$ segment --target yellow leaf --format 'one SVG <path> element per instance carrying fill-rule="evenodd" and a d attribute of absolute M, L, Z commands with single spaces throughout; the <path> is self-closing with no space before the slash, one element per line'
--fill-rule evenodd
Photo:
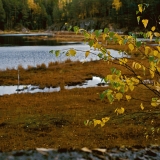
<path fill-rule="evenodd" d="M 153 35 L 150 36 L 150 41 L 152 41 Z"/>
<path fill-rule="evenodd" d="M 148 139 L 149 135 L 146 135 L 146 139 Z"/>
<path fill-rule="evenodd" d="M 143 10 L 142 5 L 143 4 L 138 4 L 139 13 L 140 11 L 142 13 Z"/>
<path fill-rule="evenodd" d="M 120 114 L 123 114 L 125 110 L 122 106 L 121 108 L 118 108 L 114 111 L 118 114 L 116 115 Z"/>
<path fill-rule="evenodd" d="M 85 58 L 87 58 L 90 53 L 90 51 L 86 51 L 85 54 Z"/>
<path fill-rule="evenodd" d="M 146 28 L 148 23 L 148 19 L 143 19 L 142 22 L 145 28 Z"/>
<path fill-rule="evenodd" d="M 142 66 L 138 63 L 135 63 L 135 69 L 140 69 L 141 67 Z"/>
<path fill-rule="evenodd" d="M 72 49 L 69 49 L 71 50 L 67 50 L 69 51 L 67 52 L 69 56 L 75 56 L 76 54 L 76 50 Z"/>
<path fill-rule="evenodd" d="M 159 104 L 156 102 L 151 102 L 151 104 L 153 107 L 157 107 Z"/>
<path fill-rule="evenodd" d="M 117 97 L 115 98 L 119 100 L 118 101 L 121 99 L 122 99 L 123 95 L 122 93 L 117 93 L 115 97 Z"/>
<path fill-rule="evenodd" d="M 158 51 L 160 52 L 160 46 L 157 46 Z"/>
<path fill-rule="evenodd" d="M 101 124 L 101 120 L 97 120 L 95 119 L 93 120 L 94 124 L 94 128 L 97 124 Z"/>
<path fill-rule="evenodd" d="M 155 86 L 157 91 L 160 92 L 160 86 Z"/>
<path fill-rule="evenodd" d="M 127 92 L 129 88 L 128 87 L 126 84 L 125 88 L 125 92 Z"/>
<path fill-rule="evenodd" d="M 156 50 L 153 51 L 155 57 L 156 56 L 158 55 L 158 51 Z"/>
<path fill-rule="evenodd" d="M 98 44 L 97 42 L 93 44 L 94 49 L 96 49 Z"/>
<path fill-rule="evenodd" d="M 122 2 L 119 0 L 113 0 L 112 6 L 114 6 L 112 7 L 116 9 L 116 11 L 120 9 L 119 8 L 122 6 Z"/>
<path fill-rule="evenodd" d="M 153 31 L 155 31 L 156 27 L 154 26 L 150 29 Z"/>
<path fill-rule="evenodd" d="M 133 85 L 129 85 L 130 90 L 133 91 L 134 90 L 134 86 Z"/>
<path fill-rule="evenodd" d="M 108 36 L 105 34 L 102 35 L 103 41 L 105 41 L 105 38 Z"/>
<path fill-rule="evenodd" d="M 134 82 L 136 84 L 140 83 L 138 82 L 140 81 L 136 78 L 132 77 L 131 79 L 133 83 Z"/>
<path fill-rule="evenodd" d="M 160 33 L 156 32 L 154 32 L 154 34 L 156 37 L 160 37 Z"/>
<path fill-rule="evenodd" d="M 122 64 L 128 63 L 126 62 L 129 61 L 125 58 L 121 58 L 120 60 L 119 58 L 119 63 Z"/>
<path fill-rule="evenodd" d="M 140 106 L 143 111 L 144 109 L 144 107 L 142 103 L 141 104 Z"/>
<path fill-rule="evenodd" d="M 151 37 L 152 36 L 152 32 L 150 31 L 149 30 L 146 34 L 147 37 Z"/>
<path fill-rule="evenodd" d="M 135 66 L 135 63 L 137 62 L 133 62 L 132 64 L 132 68 L 136 67 Z"/>
<path fill-rule="evenodd" d="M 121 40 L 118 42 L 121 46 L 123 43 L 123 41 Z"/>
<path fill-rule="evenodd" d="M 130 95 L 126 95 L 126 98 L 128 102 L 130 101 L 131 97 Z"/>
<path fill-rule="evenodd" d="M 137 78 L 142 79 L 142 77 L 141 76 L 137 76 Z M 144 65 L 143 67 L 145 68 Z"/>
<path fill-rule="evenodd" d="M 91 34 L 90 38 L 93 39 L 95 38 L 95 35 Z"/>
<path fill-rule="evenodd" d="M 98 50 L 99 49 L 102 47 L 101 44 L 98 43 L 97 46 Z"/>
<path fill-rule="evenodd" d="M 146 69 L 142 64 L 142 67 L 144 75 L 145 75 L 145 69 Z"/>
<path fill-rule="evenodd" d="M 100 127 L 102 127 L 106 124 L 102 121 L 100 125 L 102 126 Z"/>
<path fill-rule="evenodd" d="M 104 117 L 106 118 L 102 118 L 102 121 L 105 123 L 110 120 L 110 117 Z"/>
<path fill-rule="evenodd" d="M 107 54 L 110 55 L 112 53 L 108 50 L 107 49 Z"/>
<path fill-rule="evenodd" d="M 128 46 L 131 51 L 135 50 L 134 49 L 134 45 L 133 44 L 129 44 Z"/>
<path fill-rule="evenodd" d="M 154 74 L 155 74 L 153 70 L 149 70 L 150 72 L 151 78 L 154 78 Z"/>
<path fill-rule="evenodd" d="M 146 46 L 145 49 L 145 54 L 147 57 L 150 52 L 150 47 Z"/>
<path fill-rule="evenodd" d="M 157 66 L 157 70 L 160 74 L 160 67 Z"/>

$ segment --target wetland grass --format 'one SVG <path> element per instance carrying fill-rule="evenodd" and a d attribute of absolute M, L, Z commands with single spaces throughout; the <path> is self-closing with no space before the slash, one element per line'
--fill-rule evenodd
<path fill-rule="evenodd" d="M 152 113 L 148 102 L 143 103 L 146 107 L 144 111 L 140 110 L 138 101 L 133 99 L 129 104 L 124 100 L 115 103 L 111 106 L 106 100 L 102 101 L 100 100 L 98 94 L 102 92 L 105 88 L 98 87 L 95 88 L 64 90 L 60 92 L 49 93 L 23 94 L 14 94 L 9 96 L 7 95 L 0 97 L 0 109 L 1 113 L 0 126 L 0 137 L 1 141 L 0 148 L 3 151 L 26 149 L 33 149 L 37 147 L 54 148 L 81 148 L 85 146 L 90 148 L 99 147 L 111 147 L 125 145 L 129 146 L 141 144 L 142 145 L 148 145 L 151 143 L 158 143 L 159 133 L 155 133 L 154 137 L 149 138 L 148 140 L 144 137 L 147 130 L 152 127 L 158 127 L 160 124 L 158 108 L 152 108 Z M 94 128 L 93 125 L 88 127 L 84 126 L 84 121 L 88 119 L 100 119 L 106 116 L 111 116 L 111 120 L 102 128 L 98 126 Z M 117 106 L 121 107 L 121 106 L 125 107 L 126 111 L 124 115 L 117 116 L 113 111 L 115 110 Z M 143 93 L 143 97 L 146 99 L 152 95 Z M 137 95 L 140 96 L 140 92 L 136 91 Z M 153 119 L 153 124 L 150 123 Z"/>
<path fill-rule="evenodd" d="M 33 149 L 42 147 L 47 148 L 81 148 L 85 146 L 89 148 L 100 147 L 112 147 L 124 145 L 128 146 L 139 145 L 139 144 L 145 146 L 153 143 L 158 144 L 160 143 L 160 132 L 155 132 L 153 136 L 150 128 L 154 127 L 156 128 L 160 126 L 160 116 L 159 107 L 150 107 L 150 99 L 153 95 L 153 93 L 141 86 L 130 95 L 134 98 L 128 103 L 124 98 L 122 101 L 113 103 L 112 105 L 106 100 L 101 101 L 98 95 L 108 87 L 95 87 L 82 89 L 78 88 L 68 90 L 63 88 L 60 92 L 44 93 L 36 93 L 32 94 L 26 93 L 0 96 L 0 151 L 6 151 L 26 149 Z M 48 86 L 63 86 L 72 83 L 79 83 L 94 76 L 104 77 L 110 73 L 111 63 L 109 64 L 103 61 L 93 61 L 84 63 L 78 62 L 71 62 L 69 60 L 63 63 L 50 62 L 47 68 L 44 64 L 36 67 L 29 66 L 27 70 L 19 66 L 20 84 L 27 84 L 38 85 L 42 87 Z M 0 71 L 0 85 L 6 85 L 17 84 L 17 70 L 13 69 L 8 69 L 4 71 Z M 103 127 L 98 126 L 96 127 L 83 125 L 85 120 L 100 119 L 109 115 L 112 119 Z M 117 107 L 125 107 L 125 114 L 117 116 L 114 112 Z M 140 108 L 140 101 L 135 98 L 140 96 L 145 107 L 143 111 Z M 123 67 L 123 71 L 126 75 L 131 76 L 130 72 Z M 150 136 L 147 140 L 145 137 L 145 132 Z M 114 66 L 120 69 L 121 66 L 113 64 Z M 150 75 L 147 72 L 145 79 Z M 138 92 L 140 88 L 142 92 Z"/>

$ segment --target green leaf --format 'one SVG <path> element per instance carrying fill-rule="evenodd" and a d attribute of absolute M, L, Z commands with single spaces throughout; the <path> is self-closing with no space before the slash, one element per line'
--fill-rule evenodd
<path fill-rule="evenodd" d="M 159 43 L 160 39 L 156 37 L 155 42 L 155 43 Z"/>
<path fill-rule="evenodd" d="M 103 30 L 95 30 L 95 32 L 94 32 L 97 38 L 101 35 L 102 31 Z"/>
<path fill-rule="evenodd" d="M 60 50 L 56 50 L 55 53 L 56 57 L 58 57 L 60 53 Z"/>
<path fill-rule="evenodd" d="M 109 31 L 108 27 L 107 29 L 106 27 L 104 30 L 104 33 L 108 33 Z"/>
<path fill-rule="evenodd" d="M 138 47 L 138 48 L 142 45 L 141 41 L 137 41 L 136 43 L 136 47 Z"/>
<path fill-rule="evenodd" d="M 86 32 L 85 32 L 82 34 L 86 37 L 84 38 L 90 38 L 90 34 Z"/>
<path fill-rule="evenodd" d="M 48 52 L 53 54 L 55 51 L 53 50 L 51 50 Z"/>
<path fill-rule="evenodd" d="M 154 61 L 154 56 L 149 56 L 149 60 L 150 62 Z"/>
<path fill-rule="evenodd" d="M 137 16 L 137 21 L 139 25 L 140 17 L 141 16 Z"/>
<path fill-rule="evenodd" d="M 90 40 L 88 43 L 90 47 L 92 47 L 94 43 L 94 40 Z"/>
<path fill-rule="evenodd" d="M 147 7 L 149 7 L 149 4 L 145 3 L 143 4 Z"/>
<path fill-rule="evenodd" d="M 112 67 L 114 68 L 111 68 L 111 72 L 113 75 L 116 71 L 116 68 Z"/>
<path fill-rule="evenodd" d="M 123 44 L 126 44 L 128 40 L 127 39 L 123 39 Z"/>
<path fill-rule="evenodd" d="M 136 11 L 136 14 L 140 13 L 138 12 L 140 11 Z"/>
<path fill-rule="evenodd" d="M 77 34 L 79 30 L 79 27 L 78 26 L 74 26 L 74 28 L 73 28 L 75 33 Z"/>
<path fill-rule="evenodd" d="M 116 72 L 116 75 L 120 76 L 121 75 L 121 71 L 120 70 L 116 70 L 115 74 Z"/>
<path fill-rule="evenodd" d="M 156 102 L 158 99 L 159 98 L 152 98 L 152 102 Z"/>
<path fill-rule="evenodd" d="M 101 53 L 99 53 L 98 56 L 101 60 L 103 58 L 103 54 Z"/>
<path fill-rule="evenodd" d="M 100 94 L 100 99 L 103 100 L 105 96 L 105 94 L 103 93 Z"/>
<path fill-rule="evenodd" d="M 143 33 L 143 38 L 147 38 L 147 34 L 145 33 Z"/>
<path fill-rule="evenodd" d="M 112 39 L 115 33 L 114 32 L 110 32 L 109 35 Z"/>
<path fill-rule="evenodd" d="M 142 35 L 145 33 L 141 32 L 138 34 Z"/>
<path fill-rule="evenodd" d="M 68 30 L 69 32 L 72 28 L 72 26 L 69 26 Z"/>
<path fill-rule="evenodd" d="M 60 50 L 52 50 L 48 52 L 54 54 L 55 54 L 57 58 L 60 54 Z"/>
<path fill-rule="evenodd" d="M 85 120 L 87 121 L 84 121 L 84 125 L 87 126 L 89 122 L 89 120 Z"/>
<path fill-rule="evenodd" d="M 131 32 L 128 33 L 131 37 L 133 33 Z"/>
<path fill-rule="evenodd" d="M 107 97 L 110 103 L 112 104 L 114 100 L 114 96 L 112 94 L 108 94 Z"/>

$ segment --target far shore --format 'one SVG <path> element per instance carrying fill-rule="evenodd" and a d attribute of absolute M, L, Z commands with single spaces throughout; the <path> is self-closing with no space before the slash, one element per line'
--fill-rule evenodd
<path fill-rule="evenodd" d="M 41 40 L 52 40 L 62 42 L 85 42 L 85 38 L 83 34 L 81 33 L 76 34 L 75 32 L 71 31 L 54 31 L 40 30 L 24 31 L 26 32 L 19 31 L 15 31 L 11 30 L 13 31 L 0 31 L 0 37 L 3 33 L 3 35 L 17 34 L 15 35 L 22 34 L 26 35 L 28 39 Z M 120 50 L 129 54 L 130 54 L 130 51 L 127 45 L 120 45 L 114 42 L 107 42 L 107 40 L 104 44 L 101 36 L 99 39 L 99 42 L 102 42 L 105 48 L 106 47 L 108 49 Z M 140 54 L 143 52 L 143 48 L 140 52 L 140 48 L 139 51 L 135 50 L 135 51 L 133 50 L 131 54 L 136 56 Z M 147 46 L 148 45 L 153 45 L 151 46 L 156 47 L 152 44 L 156 44 L 155 43 L 154 41 L 146 41 Z M 34 36 L 37 35 L 39 36 Z M 120 35 L 123 36 L 125 35 Z"/>

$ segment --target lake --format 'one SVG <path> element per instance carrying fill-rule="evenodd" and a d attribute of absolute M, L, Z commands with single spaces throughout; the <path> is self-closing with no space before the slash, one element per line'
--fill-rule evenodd
<path fill-rule="evenodd" d="M 68 59 L 70 59 L 73 61 L 79 60 L 80 61 L 85 61 L 96 60 L 100 59 L 95 55 L 91 54 L 86 58 L 85 57 L 84 51 L 90 50 L 90 46 L 81 42 L 70 42 L 66 43 L 62 42 L 58 42 L 53 40 L 38 40 L 33 38 L 29 40 L 28 36 L 32 37 L 39 36 L 51 36 L 51 34 L 1 34 L 0 37 L 0 68 L 1 70 L 5 70 L 7 68 L 12 68 L 17 69 L 18 65 L 22 65 L 25 69 L 29 66 L 28 65 L 37 67 L 36 66 L 43 63 L 47 65 L 48 65 L 49 62 L 55 62 L 57 61 L 62 62 Z M 64 52 L 72 48 L 73 48 L 77 50 L 77 55 L 74 57 L 66 57 Z M 60 50 L 62 54 L 58 57 L 48 52 L 51 50 Z M 114 50 L 110 50 L 113 57 L 121 57 L 122 55 L 118 53 L 118 52 Z M 99 52 L 92 49 L 92 52 L 98 54 Z"/>

